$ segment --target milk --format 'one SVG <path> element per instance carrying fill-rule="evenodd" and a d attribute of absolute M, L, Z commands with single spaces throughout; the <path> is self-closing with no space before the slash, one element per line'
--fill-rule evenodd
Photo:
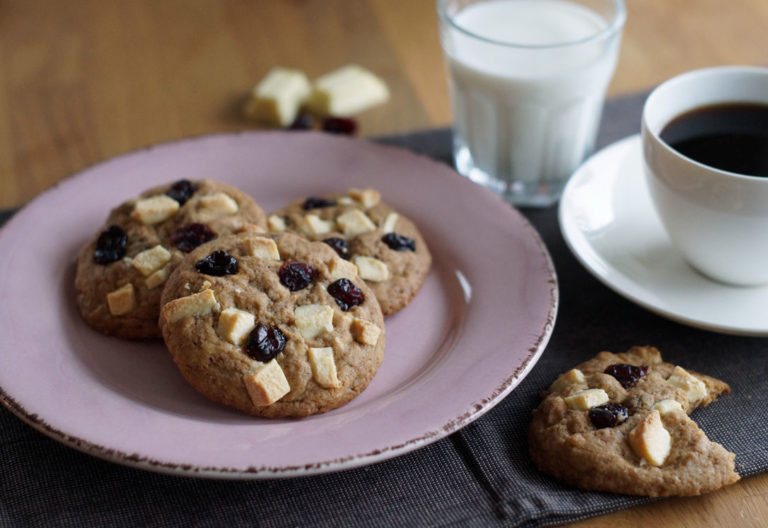
<path fill-rule="evenodd" d="M 454 25 L 443 21 L 441 33 L 451 85 L 455 142 L 454 149 L 455 161 L 460 172 L 498 192 L 514 203 L 533 205 L 548 205 L 556 200 L 565 181 L 592 149 L 606 89 L 615 67 L 619 38 L 594 38 L 608 28 L 605 17 L 581 5 L 562 0 L 494 0 L 472 4 L 460 10 L 453 18 Z M 538 203 L 527 203 L 534 194 Z"/>

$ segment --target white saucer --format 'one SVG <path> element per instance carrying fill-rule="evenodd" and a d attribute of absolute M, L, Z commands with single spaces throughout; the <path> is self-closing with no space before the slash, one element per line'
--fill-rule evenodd
<path fill-rule="evenodd" d="M 673 247 L 650 200 L 643 172 L 640 136 L 635 135 L 612 144 L 588 159 L 574 174 L 564 190 L 559 209 L 560 227 L 565 240 L 579 261 L 602 282 L 624 297 L 658 314 L 687 325 L 723 333 L 758 336 L 768 336 L 768 287 L 733 287 L 713 281 L 700 274 L 687 264 L 678 250 Z"/>

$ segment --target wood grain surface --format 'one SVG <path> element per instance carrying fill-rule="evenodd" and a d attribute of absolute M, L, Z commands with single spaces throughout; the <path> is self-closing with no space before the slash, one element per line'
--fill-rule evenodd
<path fill-rule="evenodd" d="M 19 206 L 58 181 L 98 161 L 151 144 L 194 135 L 255 127 L 241 117 L 240 108 L 250 89 L 272 65 L 299 67 L 313 77 L 354 61 L 382 75 L 393 92 L 389 103 L 360 115 L 361 135 L 368 136 L 405 132 L 450 124 L 451 115 L 433 0 L 0 0 L 0 207 Z M 668 77 L 687 70 L 719 64 L 768 64 L 768 0 L 628 0 L 628 16 L 620 58 L 609 96 L 646 90 Z M 577 526 L 621 528 L 636 527 L 764 526 L 768 515 L 768 475 L 761 475 L 705 497 L 667 500 L 583 522 Z"/>

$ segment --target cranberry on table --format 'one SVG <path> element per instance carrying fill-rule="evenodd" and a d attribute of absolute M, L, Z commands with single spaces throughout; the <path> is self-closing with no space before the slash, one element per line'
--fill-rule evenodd
<path fill-rule="evenodd" d="M 216 250 L 204 258 L 198 261 L 195 266 L 198 272 L 214 276 L 220 276 L 236 274 L 238 271 L 238 261 L 226 251 L 222 250 Z"/>
<path fill-rule="evenodd" d="M 597 428 L 613 427 L 625 421 L 628 416 L 628 409 L 623 405 L 616 403 L 608 403 L 608 404 L 591 408 L 588 412 L 588 415 L 593 425 Z"/>
<path fill-rule="evenodd" d="M 361 305 L 364 301 L 364 296 L 361 290 L 351 281 L 345 278 L 341 278 L 328 286 L 327 290 L 342 310 L 347 311 L 353 306 Z"/>
<path fill-rule="evenodd" d="M 354 119 L 348 118 L 330 117 L 323 120 L 322 125 L 322 130 L 329 133 L 344 135 L 354 135 L 357 130 L 357 123 Z"/>
<path fill-rule="evenodd" d="M 188 253 L 200 245 L 214 239 L 217 235 L 207 225 L 200 223 L 191 223 L 177 228 L 170 236 L 171 243 L 182 252 Z"/>
<path fill-rule="evenodd" d="M 286 342 L 286 338 L 283 332 L 277 326 L 270 326 L 262 323 L 258 323 L 248 336 L 245 343 L 245 351 L 248 356 L 258 361 L 267 362 L 275 358 L 278 354 L 284 350 Z"/>
<path fill-rule="evenodd" d="M 345 240 L 341 238 L 335 237 L 331 237 L 323 240 L 323 242 L 333 248 L 340 257 L 344 259 L 349 259 L 349 249 L 347 244 Z"/>
<path fill-rule="evenodd" d="M 335 206 L 337 202 L 333 200 L 329 200 L 321 197 L 309 197 L 304 201 L 302 205 L 302 209 L 306 211 L 307 210 L 324 208 L 328 207 Z"/>
<path fill-rule="evenodd" d="M 391 232 L 386 234 L 382 237 L 382 241 L 393 250 L 398 251 L 415 251 L 415 242 L 413 239 Z"/>
<path fill-rule="evenodd" d="M 107 264 L 124 258 L 127 241 L 127 236 L 124 230 L 120 227 L 116 225 L 111 225 L 108 229 L 101 233 L 98 238 L 96 244 L 93 254 L 94 261 L 99 264 Z"/>
<path fill-rule="evenodd" d="M 647 373 L 648 367 L 644 365 L 640 366 L 637 366 L 629 364 L 614 364 L 607 367 L 604 371 L 604 373 L 611 375 L 619 381 L 624 389 L 628 389 L 634 386 L 640 378 L 644 377 Z"/>
<path fill-rule="evenodd" d="M 279 281 L 291 291 L 297 291 L 305 288 L 311 284 L 313 280 L 314 270 L 311 265 L 301 262 L 285 262 L 278 271 Z"/>
<path fill-rule="evenodd" d="M 188 199 L 193 195 L 197 188 L 193 183 L 188 180 L 184 179 L 174 183 L 166 193 L 166 195 L 178 202 L 180 206 L 185 204 Z"/>

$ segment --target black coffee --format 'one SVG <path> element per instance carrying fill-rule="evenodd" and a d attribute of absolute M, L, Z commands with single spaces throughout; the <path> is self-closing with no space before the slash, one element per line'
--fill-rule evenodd
<path fill-rule="evenodd" d="M 736 103 L 730 103 L 701 107 L 678 116 L 664 127 L 661 133 L 662 140 L 682 154 L 696 161 L 721 170 L 747 175 L 768 177 L 768 105 Z"/>

